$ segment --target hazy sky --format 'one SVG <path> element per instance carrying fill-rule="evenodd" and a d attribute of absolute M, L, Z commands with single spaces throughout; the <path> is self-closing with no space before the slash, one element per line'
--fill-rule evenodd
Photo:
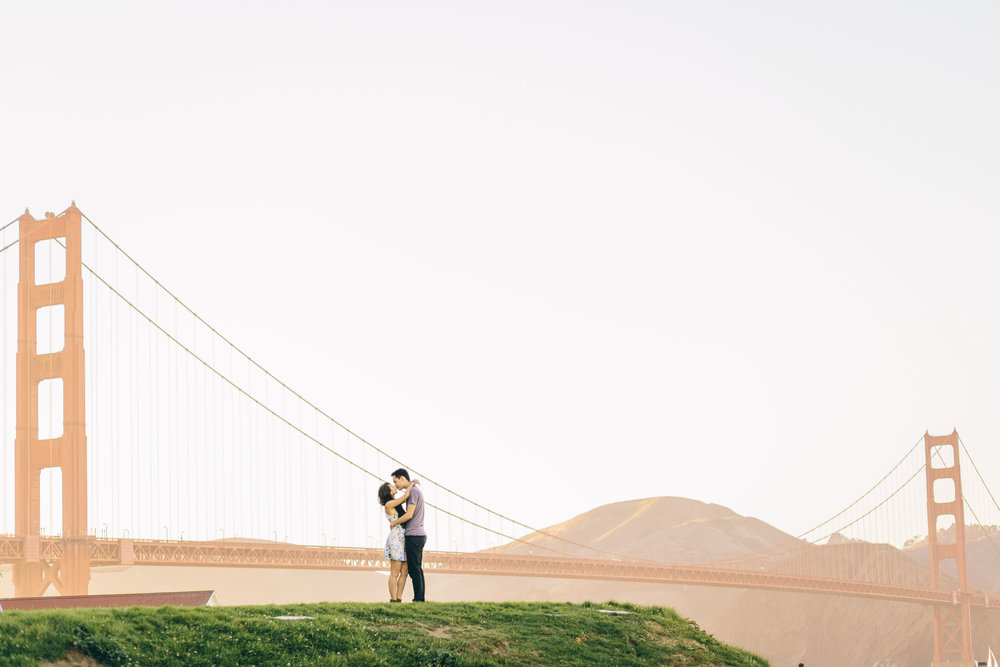
<path fill-rule="evenodd" d="M 65 209 L 71 199 L 175 293 L 272 372 L 364 437 L 488 506 L 535 525 L 551 524 L 605 502 L 674 494 L 716 502 L 795 532 L 825 519 L 866 490 L 924 434 L 959 430 L 995 490 L 1000 489 L 1000 266 L 997 262 L 1000 156 L 1000 9 L 995 2 L 574 2 L 172 2 L 0 2 L 0 219 Z"/>

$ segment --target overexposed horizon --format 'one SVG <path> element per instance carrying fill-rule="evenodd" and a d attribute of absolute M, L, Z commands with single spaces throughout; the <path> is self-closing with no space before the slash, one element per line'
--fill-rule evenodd
<path fill-rule="evenodd" d="M 851 3 L 823 8 L 792 3 L 381 3 L 369 6 L 310 3 L 174 3 L 167 8 L 107 3 L 4 4 L 0 64 L 1 219 L 61 210 L 72 201 L 207 321 L 301 394 L 378 447 L 494 510 L 541 528 L 608 502 L 671 494 L 719 504 L 796 534 L 812 527 L 852 502 L 892 467 L 923 434 L 959 431 L 993 489 L 1000 487 L 1000 314 L 996 306 L 1000 82 L 999 11 L 993 4 Z"/>

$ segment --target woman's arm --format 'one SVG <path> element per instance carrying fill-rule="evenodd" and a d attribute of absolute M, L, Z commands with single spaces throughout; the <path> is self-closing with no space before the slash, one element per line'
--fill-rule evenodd
<path fill-rule="evenodd" d="M 391 509 L 396 507 L 405 501 L 409 497 L 410 491 L 409 486 L 404 492 L 404 494 L 398 498 L 394 498 L 394 499 L 386 503 L 385 507 L 387 512 Z"/>
<path fill-rule="evenodd" d="M 390 528 L 392 528 L 399 524 L 404 523 L 410 520 L 414 514 L 415 506 L 411 504 L 404 515 L 398 518 L 390 523 Z"/>

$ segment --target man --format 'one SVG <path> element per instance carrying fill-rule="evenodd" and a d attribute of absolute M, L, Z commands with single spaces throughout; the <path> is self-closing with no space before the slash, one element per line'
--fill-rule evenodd
<path fill-rule="evenodd" d="M 405 540 L 404 545 L 408 574 L 412 582 L 414 596 L 413 602 L 423 602 L 425 598 L 425 585 L 422 567 L 422 552 L 427 539 L 424 527 L 424 499 L 419 485 L 412 484 L 407 470 L 401 468 L 392 473 L 393 483 L 400 489 L 410 489 L 405 512 L 397 521 L 405 527 Z"/>

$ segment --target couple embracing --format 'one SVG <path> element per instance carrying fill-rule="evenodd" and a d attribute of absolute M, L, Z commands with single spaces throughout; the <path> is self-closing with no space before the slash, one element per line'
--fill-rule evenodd
<path fill-rule="evenodd" d="M 390 561 L 389 589 L 391 602 L 400 602 L 408 575 L 412 581 L 414 597 L 413 602 L 423 602 L 425 593 L 424 576 L 422 569 L 422 552 L 427 539 L 424 527 L 424 499 L 417 480 L 411 481 L 407 470 L 401 468 L 392 473 L 392 483 L 386 482 L 379 487 L 378 496 L 390 525 L 390 530 L 383 555 Z"/>

